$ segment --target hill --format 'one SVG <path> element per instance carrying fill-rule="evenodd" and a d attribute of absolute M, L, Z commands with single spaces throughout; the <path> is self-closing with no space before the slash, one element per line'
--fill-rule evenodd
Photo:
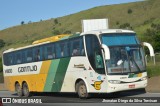
<path fill-rule="evenodd" d="M 81 20 L 86 19 L 109 18 L 109 27 L 112 28 L 127 28 L 125 27 L 135 30 L 138 34 L 140 39 L 143 39 L 144 32 L 149 28 L 150 28 L 152 23 L 159 24 L 160 22 L 160 0 L 149 0 L 147 1 L 136 2 L 123 4 L 113 5 L 109 5 L 97 7 L 87 10 L 83 11 L 73 14 L 65 16 L 38 22 L 30 23 L 22 25 L 16 26 L 6 29 L 0 31 L 0 39 L 2 39 L 6 42 L 5 47 L 4 47 L 0 50 L 0 54 L 4 50 L 8 48 L 17 47 L 26 45 L 30 44 L 35 40 L 55 35 L 61 33 L 68 33 L 81 32 Z"/>

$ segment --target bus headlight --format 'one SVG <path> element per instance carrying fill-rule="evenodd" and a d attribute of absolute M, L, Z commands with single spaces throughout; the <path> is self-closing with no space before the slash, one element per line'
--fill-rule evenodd
<path fill-rule="evenodd" d="M 114 84 L 120 84 L 122 82 L 118 80 L 110 80 L 107 82 Z"/>
<path fill-rule="evenodd" d="M 141 77 L 141 81 L 147 80 L 147 77 L 143 77 L 142 79 Z"/>

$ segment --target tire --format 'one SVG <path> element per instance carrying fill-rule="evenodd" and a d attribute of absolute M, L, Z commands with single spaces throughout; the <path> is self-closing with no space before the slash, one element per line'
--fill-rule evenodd
<path fill-rule="evenodd" d="M 29 92 L 29 88 L 27 84 L 28 83 L 23 83 L 23 87 L 22 92 L 23 90 L 22 94 L 23 92 L 24 97 L 30 97 L 31 95 L 30 90 Z"/>
<path fill-rule="evenodd" d="M 15 90 L 18 96 L 21 97 L 23 96 L 22 88 L 21 88 L 19 83 L 16 83 L 15 88 Z"/>
<path fill-rule="evenodd" d="M 76 90 L 78 94 L 79 98 L 84 99 L 91 97 L 90 96 L 87 91 L 86 85 L 85 85 L 84 81 L 80 81 L 80 82 L 76 84 Z"/>

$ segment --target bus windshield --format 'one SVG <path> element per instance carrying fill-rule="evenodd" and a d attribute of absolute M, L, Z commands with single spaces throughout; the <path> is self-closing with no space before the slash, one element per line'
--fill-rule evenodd
<path fill-rule="evenodd" d="M 112 36 L 105 34 L 107 35 L 102 35 L 102 40 L 103 44 L 105 44 L 109 47 L 110 51 L 110 60 L 106 60 L 106 63 L 108 74 L 120 74 L 137 73 L 144 72 L 145 70 L 145 64 L 143 52 L 142 48 L 139 44 L 139 42 L 133 34 L 126 36 L 128 35 L 121 35 L 114 36 L 115 34 Z M 115 41 L 114 40 L 119 38 L 119 40 Z M 109 42 L 106 42 L 107 41 Z"/>

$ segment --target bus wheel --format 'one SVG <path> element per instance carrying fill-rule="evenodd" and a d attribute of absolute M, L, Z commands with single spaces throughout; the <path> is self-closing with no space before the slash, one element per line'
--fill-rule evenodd
<path fill-rule="evenodd" d="M 22 94 L 22 90 L 19 83 L 16 83 L 15 88 L 15 90 L 18 96 L 21 97 L 22 97 L 23 93 Z"/>
<path fill-rule="evenodd" d="M 23 87 L 22 92 L 23 90 L 23 94 L 25 97 L 29 97 L 30 95 L 29 89 L 27 83 L 23 83 Z"/>
<path fill-rule="evenodd" d="M 90 97 L 89 96 L 88 92 L 87 91 L 86 85 L 85 85 L 84 81 L 80 81 L 77 86 L 76 89 L 78 90 L 76 90 L 78 94 L 79 97 L 83 99 Z"/>

